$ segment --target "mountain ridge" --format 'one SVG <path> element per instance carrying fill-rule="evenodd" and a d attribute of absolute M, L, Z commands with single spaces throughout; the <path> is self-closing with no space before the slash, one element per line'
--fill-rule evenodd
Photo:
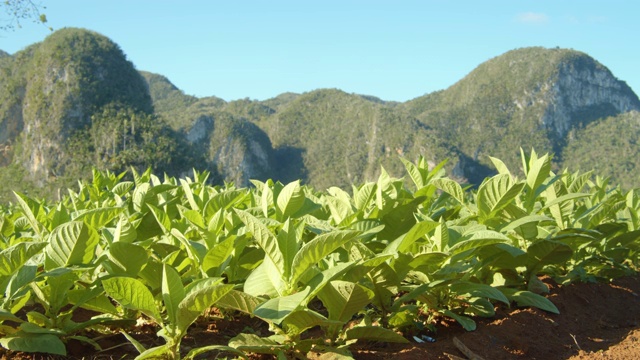
<path fill-rule="evenodd" d="M 15 149 L 1 154 L 0 165 L 25 166 L 32 176 L 85 176 L 89 163 L 118 170 L 131 164 L 159 167 L 180 176 L 192 167 L 213 172 L 215 181 L 232 181 L 244 187 L 251 178 L 291 181 L 298 178 L 318 188 L 334 186 L 346 187 L 377 177 L 383 167 L 392 175 L 401 173 L 400 156 L 413 160 L 422 155 L 433 165 L 449 157 L 448 169 L 455 176 L 476 184 L 494 171 L 488 155 L 502 158 L 510 168 L 519 168 L 519 148 L 555 153 L 555 170 L 567 165 L 584 166 L 584 161 L 570 161 L 591 137 L 594 128 L 621 115 L 631 134 L 640 104 L 638 97 L 624 81 L 619 80 L 603 65 L 584 53 L 567 49 L 525 48 L 513 50 L 486 61 L 448 88 L 404 102 L 388 102 L 371 95 L 350 94 L 338 89 L 318 89 L 300 94 L 286 93 L 261 101 L 246 99 L 227 101 L 214 96 L 202 98 L 187 95 L 163 75 L 136 70 L 117 45 L 102 35 L 83 29 L 65 29 L 13 55 L 0 57 L 0 87 L 6 90 L 0 96 L 0 147 Z M 75 139 L 84 157 L 77 156 L 65 147 L 71 138 L 65 132 L 84 134 L 94 145 Z M 123 145 L 108 144 L 110 134 L 106 129 L 117 130 L 117 141 Z M 613 173 L 614 179 L 625 177 L 625 187 L 638 180 Z M 138 132 L 136 121 L 141 121 L 147 138 Z M 152 144 L 165 146 L 151 151 Z M 147 137 L 159 136 L 160 142 Z M 636 141 L 630 136 L 622 141 Z M 607 147 L 607 154 L 616 155 Z"/>

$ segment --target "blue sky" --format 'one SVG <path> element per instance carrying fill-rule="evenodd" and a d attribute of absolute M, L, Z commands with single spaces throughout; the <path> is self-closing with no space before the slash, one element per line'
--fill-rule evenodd
<path fill-rule="evenodd" d="M 378 96 L 385 100 L 405 101 L 454 84 L 482 62 L 515 48 L 536 46 L 572 48 L 588 53 L 610 69 L 616 77 L 627 82 L 636 92 L 640 91 L 640 48 L 637 43 L 640 32 L 640 2 L 619 0 L 596 1 L 586 0 L 445 1 L 441 0 L 403 1 L 350 0 L 296 1 L 264 1 L 74 0 L 42 0 L 51 28 L 82 27 L 96 31 L 117 42 L 136 68 L 164 75 L 187 94 L 199 96 L 217 96 L 227 100 L 246 98 L 264 100 L 285 92 L 305 92 L 320 88 L 338 88 L 348 92 Z M 51 32 L 44 26 L 24 21 L 20 30 L 0 32 L 0 49 L 13 53 L 44 38 Z M 0 12 L 0 20 L 7 18 Z"/>

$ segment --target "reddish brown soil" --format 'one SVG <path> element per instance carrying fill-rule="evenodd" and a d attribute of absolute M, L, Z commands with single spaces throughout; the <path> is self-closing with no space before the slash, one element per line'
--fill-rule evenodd
<path fill-rule="evenodd" d="M 614 360 L 640 359 L 640 275 L 616 280 L 610 284 L 576 284 L 560 286 L 548 281 L 551 288 L 550 298 L 560 311 L 559 315 L 547 313 L 537 309 L 498 308 L 495 317 L 488 319 L 476 319 L 478 326 L 475 332 L 465 332 L 458 324 L 448 321 L 437 323 L 437 334 L 429 334 L 437 340 L 433 343 L 403 345 L 375 343 L 357 344 L 351 349 L 356 359 L 465 359 L 469 358 L 498 359 L 602 359 Z M 201 322 L 190 329 L 190 335 L 183 340 L 183 350 L 210 344 L 226 344 L 230 338 L 241 332 L 253 331 L 261 335 L 267 335 L 267 330 L 259 319 L 242 318 L 237 320 L 213 319 L 209 323 Z M 105 351 L 97 352 L 92 347 L 73 341 L 68 342 L 69 359 L 132 359 L 137 353 L 120 334 L 112 334 L 104 337 L 98 341 Z M 139 330 L 134 336 L 147 346 L 160 345 L 152 327 L 148 326 Z M 26 354 L 5 351 L 0 353 L 0 359 L 64 359 L 58 356 Z M 461 351 L 461 346 L 468 349 L 467 355 Z M 214 358 L 216 354 L 210 353 L 210 358 Z"/>

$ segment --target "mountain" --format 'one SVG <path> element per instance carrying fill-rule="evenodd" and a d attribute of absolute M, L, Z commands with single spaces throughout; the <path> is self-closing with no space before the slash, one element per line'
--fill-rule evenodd
<path fill-rule="evenodd" d="M 184 139 L 167 126 L 157 122 L 153 110 L 153 104 L 145 80 L 126 57 L 118 45 L 100 34 L 82 29 L 63 29 L 51 34 L 42 42 L 31 46 L 11 56 L 0 59 L 0 129 L 1 161 L 3 165 L 18 165 L 25 170 L 25 182 L 40 186 L 58 182 L 64 184 L 75 178 L 86 176 L 93 165 L 118 171 L 132 165 L 144 168 L 151 165 L 162 171 L 181 167 L 189 153 Z"/>
<path fill-rule="evenodd" d="M 636 94 L 623 82 L 615 78 L 608 69 L 584 53 L 563 49 L 526 48 L 508 52 L 482 64 L 461 80 L 446 90 L 421 97 L 403 104 L 409 113 L 417 117 L 422 123 L 435 129 L 439 137 L 447 139 L 457 139 L 456 144 L 463 153 L 483 165 L 490 166 L 489 155 L 500 158 L 513 168 L 519 166 L 519 147 L 526 149 L 534 147 L 540 152 L 554 152 L 556 163 L 561 162 L 567 141 L 567 135 L 572 129 L 582 127 L 601 118 L 640 109 L 640 102 Z"/>
<path fill-rule="evenodd" d="M 212 171 L 214 182 L 231 181 L 243 187 L 252 179 L 273 178 L 284 182 L 300 179 L 320 189 L 335 186 L 345 187 L 378 177 L 382 165 L 393 177 L 403 174 L 399 156 L 413 160 L 422 155 L 433 165 L 450 158 L 447 168 L 452 175 L 475 185 L 494 172 L 489 155 L 503 159 L 512 170 L 520 167 L 519 148 L 554 153 L 554 170 L 599 168 L 627 187 L 639 183 L 632 170 L 640 167 L 636 152 L 639 124 L 640 99 L 624 82 L 617 79 L 606 67 L 584 53 L 566 49 L 526 48 L 513 50 L 485 62 L 450 87 L 403 103 L 387 102 L 373 96 L 347 93 L 337 89 L 320 89 L 301 94 L 286 93 L 264 101 L 245 99 L 228 102 L 214 96 L 202 98 L 187 95 L 162 75 L 136 70 L 116 43 L 97 33 L 82 29 L 64 29 L 15 54 L 0 53 L 0 167 L 0 179 L 42 186 L 89 175 L 91 165 L 119 171 L 132 166 L 184 176 L 192 168 Z"/>

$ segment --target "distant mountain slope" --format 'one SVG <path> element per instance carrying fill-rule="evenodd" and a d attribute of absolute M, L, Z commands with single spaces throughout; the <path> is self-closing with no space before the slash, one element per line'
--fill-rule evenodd
<path fill-rule="evenodd" d="M 162 75 L 136 70 L 117 45 L 102 35 L 83 29 L 63 29 L 15 54 L 0 53 L 0 179 L 14 179 L 17 187 L 33 181 L 40 185 L 88 175 L 91 165 L 120 171 L 130 166 L 147 167 L 181 176 L 191 168 L 212 171 L 215 182 L 230 181 L 245 187 L 251 178 L 274 178 L 285 182 L 300 179 L 320 189 L 332 186 L 346 187 L 376 178 L 382 166 L 394 177 L 403 174 L 399 156 L 413 160 L 423 155 L 432 165 L 449 158 L 448 169 L 452 175 L 476 185 L 493 172 L 488 155 L 501 158 L 515 171 L 520 168 L 519 149 L 554 152 L 555 170 L 565 166 L 583 169 L 598 167 L 626 186 L 639 185 L 635 170 L 640 168 L 637 146 L 639 98 L 624 82 L 616 79 L 606 67 L 582 52 L 563 49 L 527 48 L 514 50 L 486 61 L 449 88 L 402 103 L 388 102 L 369 95 L 350 94 L 336 89 L 322 89 L 300 94 L 286 93 L 264 101 L 245 99 L 228 102 L 214 96 L 202 98 L 187 95 Z"/>
<path fill-rule="evenodd" d="M 611 177 L 611 184 L 619 184 L 628 189 L 640 186 L 640 132 L 640 113 L 636 111 L 630 112 L 592 122 L 584 128 L 576 129 L 569 135 L 570 139 L 563 153 L 564 157 L 562 165 L 570 169 L 586 171 L 594 169 L 596 173 Z"/>
<path fill-rule="evenodd" d="M 527 149 L 534 147 L 540 152 L 555 151 L 557 159 L 561 156 L 566 142 L 566 135 L 573 127 L 582 126 L 600 118 L 640 109 L 640 102 L 636 94 L 623 82 L 615 78 L 608 69 L 584 53 L 563 49 L 526 48 L 514 50 L 483 63 L 464 78 L 446 90 L 421 97 L 408 102 L 403 106 L 426 125 L 435 129 L 439 137 L 454 141 L 464 154 L 486 165 L 490 164 L 487 155 L 499 157 L 512 166 L 518 166 L 518 146 Z"/>

